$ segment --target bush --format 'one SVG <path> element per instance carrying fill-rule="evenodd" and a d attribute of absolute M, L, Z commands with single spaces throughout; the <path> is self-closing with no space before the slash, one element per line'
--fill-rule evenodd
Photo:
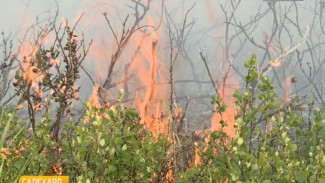
<path fill-rule="evenodd" d="M 168 157 L 167 153 L 170 145 L 166 138 L 160 136 L 156 138 L 149 132 L 145 130 L 143 125 L 139 124 L 138 116 L 136 111 L 129 109 L 125 109 L 121 103 L 119 107 L 103 108 L 93 108 L 87 104 L 85 114 L 81 120 L 77 123 L 70 121 L 66 123 L 59 142 L 51 141 L 50 132 L 50 125 L 53 121 L 48 114 L 40 123 L 33 134 L 24 128 L 25 124 L 21 122 L 16 114 L 7 110 L 1 116 L 1 132 L 6 123 L 10 125 L 8 134 L 2 133 L 2 137 L 6 140 L 1 152 L 2 162 L 2 167 L 1 182 L 17 180 L 20 175 L 69 175 L 71 182 L 134 182 L 163 181 L 169 170 L 167 166 Z"/>
<path fill-rule="evenodd" d="M 26 129 L 27 124 L 21 121 L 15 112 L 5 109 L 0 117 L 0 126 L 1 136 L 0 147 L 1 151 L 0 182 L 16 182 L 21 175 L 69 175 L 71 182 L 165 182 L 169 181 L 184 182 L 325 182 L 324 130 L 323 123 L 325 112 L 312 105 L 306 119 L 303 109 L 297 108 L 301 105 L 293 103 L 287 106 L 282 106 L 280 100 L 275 92 L 270 79 L 258 73 L 256 57 L 254 54 L 244 65 L 249 69 L 246 78 L 246 89 L 243 94 L 236 90 L 234 95 L 237 111 L 235 121 L 236 135 L 233 139 L 229 139 L 223 130 L 207 134 L 206 139 L 199 142 L 198 154 L 201 159 L 201 164 L 188 167 L 177 167 L 178 172 L 173 165 L 172 145 L 165 136 L 154 137 L 141 123 L 137 113 L 134 109 L 126 109 L 121 101 L 122 92 L 116 105 L 109 107 L 93 107 L 86 103 L 86 109 L 79 121 L 70 120 L 66 122 L 58 140 L 51 138 L 51 126 L 53 122 L 49 111 L 37 126 L 34 131 Z M 221 116 L 227 107 L 219 96 L 211 100 L 218 105 L 216 110 Z M 227 127 L 227 122 L 220 121 L 223 127 Z M 193 143 L 190 139 L 186 141 L 186 143 Z M 193 161 L 190 157 L 187 161 Z M 185 146 L 190 144 L 180 144 Z"/>
<path fill-rule="evenodd" d="M 324 182 L 325 178 L 324 129 L 322 124 L 325 113 L 314 107 L 312 108 L 311 121 L 312 122 L 310 127 L 305 122 L 304 118 L 299 111 L 292 105 L 282 107 L 279 99 L 269 79 L 257 72 L 256 57 L 254 54 L 250 60 L 246 61 L 245 65 L 248 69 L 248 73 L 246 77 L 246 90 L 242 95 L 238 90 L 234 95 L 236 102 L 237 109 L 242 112 L 236 116 L 235 125 L 237 132 L 235 139 L 229 139 L 225 133 L 221 132 L 214 132 L 208 135 L 209 141 L 206 145 L 201 143 L 200 155 L 202 159 L 202 164 L 194 167 L 183 173 L 182 182 L 224 182 L 227 180 L 235 182 Z M 258 83 L 257 88 L 258 98 L 255 97 L 253 85 Z M 225 107 L 224 105 L 218 105 L 217 111 L 223 111 Z M 220 98 L 214 100 L 220 103 Z"/>

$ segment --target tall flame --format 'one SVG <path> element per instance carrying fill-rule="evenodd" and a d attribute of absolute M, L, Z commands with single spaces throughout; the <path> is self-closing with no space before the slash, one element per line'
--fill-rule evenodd
<path fill-rule="evenodd" d="M 289 76 L 288 75 L 283 83 L 284 100 L 284 102 L 290 102 L 291 100 L 290 93 L 291 95 L 291 89 L 292 91 L 291 86 L 291 77 Z"/>
<path fill-rule="evenodd" d="M 99 86 L 98 84 L 94 84 L 92 94 L 89 100 L 89 105 L 93 107 L 100 108 L 101 106 L 101 104 L 100 104 L 98 96 L 99 92 Z"/>
<path fill-rule="evenodd" d="M 134 58 L 132 62 L 131 68 L 137 70 L 137 76 L 140 81 L 140 83 L 144 85 L 144 91 L 142 90 L 137 92 L 136 97 L 135 104 L 139 112 L 141 119 L 141 123 L 145 124 L 148 130 L 152 132 L 154 135 L 163 134 L 168 135 L 169 129 L 169 122 L 167 118 L 162 117 L 162 114 L 165 109 L 162 104 L 159 100 L 159 95 L 163 93 L 161 89 L 157 90 L 157 82 L 159 75 L 159 65 L 158 65 L 156 52 L 158 39 L 157 33 L 151 28 L 150 28 L 151 32 L 149 38 L 144 34 L 138 38 L 139 52 L 142 54 L 137 54 Z M 154 27 L 154 23 L 153 19 L 149 17 L 148 20 L 148 26 L 150 27 Z"/>
<path fill-rule="evenodd" d="M 37 51 L 37 47 L 34 45 L 29 44 L 24 42 L 21 45 L 19 52 L 20 55 L 23 56 L 23 61 L 21 67 L 22 75 L 23 79 L 27 82 L 27 84 L 33 88 L 35 88 L 35 94 L 40 95 L 43 93 L 39 87 L 38 82 L 42 82 L 44 75 L 41 75 L 43 74 L 39 72 L 36 66 L 32 66 L 31 61 L 31 59 L 34 59 Z"/>
<path fill-rule="evenodd" d="M 157 42 L 153 41 L 151 51 L 152 55 L 151 57 L 147 57 L 150 65 L 149 73 L 142 66 L 141 70 L 140 75 L 142 81 L 144 81 L 145 87 L 145 94 L 143 99 L 142 102 L 138 102 L 138 109 L 140 114 L 141 120 L 142 123 L 146 123 L 148 129 L 153 132 L 156 131 L 153 122 L 154 124 L 154 119 L 150 119 L 152 118 L 148 115 L 148 108 L 150 104 L 150 103 L 153 99 L 156 87 L 156 52 L 155 50 Z M 146 51 L 143 46 L 141 49 L 142 53 L 148 52 Z M 160 108 L 156 109 L 159 110 L 159 109 Z"/>
<path fill-rule="evenodd" d="M 235 90 L 239 88 L 239 84 L 237 80 L 235 79 L 229 78 L 226 83 L 220 83 L 219 86 L 219 97 L 221 97 L 226 105 L 226 109 L 225 110 L 221 115 L 217 113 L 214 113 L 214 114 L 211 121 L 211 131 L 221 131 L 221 130 L 227 134 L 230 139 L 231 139 L 235 136 L 236 132 L 234 125 L 235 123 L 235 117 L 236 113 L 235 106 L 235 100 L 233 96 Z M 223 128 L 222 127 L 220 123 L 222 119 L 226 124 L 227 122 L 227 126 Z M 230 87 L 230 84 L 227 83 L 232 83 Z"/>

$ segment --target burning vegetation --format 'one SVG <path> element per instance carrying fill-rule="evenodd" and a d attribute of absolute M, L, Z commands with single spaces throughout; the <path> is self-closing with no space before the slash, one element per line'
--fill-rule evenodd
<path fill-rule="evenodd" d="M 324 117 L 325 119 L 322 85 L 317 83 L 325 62 L 320 51 L 324 43 L 315 41 L 311 35 L 315 33 L 325 37 L 324 31 L 315 31 L 314 24 L 304 30 L 299 23 L 298 11 L 294 20 L 288 11 L 283 12 L 278 2 L 265 2 L 267 9 L 259 8 L 257 13 L 249 20 L 237 16 L 245 2 L 233 0 L 220 5 L 223 22 L 218 29 L 212 27 L 215 48 L 209 46 L 194 53 L 192 46 L 201 48 L 201 42 L 193 43 L 197 38 L 195 12 L 202 5 L 198 2 L 190 5 L 184 2 L 175 10 L 184 9 L 179 20 L 177 11 L 168 10 L 169 0 L 130 0 L 128 6 L 130 13 L 118 15 L 121 21 L 116 21 L 113 9 L 97 12 L 101 20 L 80 12 L 72 22 L 60 17 L 59 4 L 56 0 L 55 12 L 50 12 L 47 23 L 36 22 L 27 29 L 21 41 L 17 45 L 2 33 L 0 69 L 0 105 L 0 182 L 17 182 L 21 175 L 68 175 L 72 182 L 285 182 L 321 182 L 325 180 Z M 275 15 L 271 34 L 262 30 L 263 41 L 254 40 L 256 25 L 269 14 Z M 209 24 L 214 25 L 214 16 L 219 16 L 214 10 L 212 0 L 205 3 Z M 257 50 L 245 59 L 239 54 L 248 47 Z M 293 2 L 286 8 L 298 10 L 298 4 Z M 296 34 L 290 32 L 288 22 L 295 25 Z M 96 34 L 87 35 L 84 31 L 91 30 L 96 27 Z M 322 8 L 316 16 L 322 25 Z M 288 72 L 291 66 L 302 73 Z M 305 63 L 307 52 L 312 62 Z M 284 29 L 289 38 L 283 42 Z M 314 7 L 325 5 L 317 0 Z M 84 1 L 88 6 L 93 2 Z M 221 33 L 223 41 L 218 41 Z M 302 79 L 307 84 L 299 84 Z M 281 15 L 275 14 L 279 9 Z M 208 29 L 204 34 L 210 34 Z"/>

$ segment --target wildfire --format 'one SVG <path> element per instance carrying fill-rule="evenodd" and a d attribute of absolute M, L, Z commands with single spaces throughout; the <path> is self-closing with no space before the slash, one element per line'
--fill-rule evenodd
<path fill-rule="evenodd" d="M 140 81 L 139 82 L 144 85 L 144 90 L 138 91 L 136 95 L 135 105 L 139 112 L 141 119 L 141 123 L 145 124 L 148 130 L 150 131 L 155 135 L 161 134 L 168 135 L 169 131 L 169 120 L 163 114 L 166 110 L 164 106 L 159 100 L 161 93 L 163 93 L 162 89 L 160 88 L 158 93 L 157 85 L 157 81 L 159 77 L 159 66 L 157 60 L 156 50 L 157 48 L 158 38 L 157 33 L 153 30 L 154 24 L 153 18 L 148 17 L 148 25 L 151 31 L 149 37 L 145 33 L 137 38 L 137 44 L 139 47 L 139 53 L 133 58 L 131 68 L 137 70 L 137 76 Z"/>
<path fill-rule="evenodd" d="M 275 60 L 277 61 L 272 61 L 268 63 L 273 67 L 279 67 L 281 65 L 281 61 L 279 60 Z"/>
<path fill-rule="evenodd" d="M 37 51 L 37 47 L 34 45 L 29 44 L 25 43 L 22 43 L 19 52 L 20 55 L 23 55 L 23 61 L 21 67 L 22 75 L 23 79 L 27 82 L 27 84 L 33 88 L 35 88 L 35 94 L 39 95 L 39 97 L 42 93 L 42 92 L 38 84 L 38 82 L 42 82 L 44 77 L 42 73 L 39 71 L 37 67 L 32 65 L 31 62 L 32 59 L 34 59 Z"/>
<path fill-rule="evenodd" d="M 101 104 L 100 104 L 98 96 L 99 92 L 99 85 L 97 84 L 96 83 L 93 87 L 92 95 L 91 96 L 89 100 L 89 105 L 93 107 L 100 108 L 101 106 Z"/>
<path fill-rule="evenodd" d="M 156 82 L 156 54 L 155 50 L 156 44 L 158 42 L 152 42 L 152 57 L 147 57 L 149 58 L 148 62 L 150 63 L 150 68 L 148 73 L 144 68 L 142 68 L 142 72 L 140 72 L 145 85 L 146 92 L 145 93 L 144 99 L 140 102 L 138 98 L 137 105 L 140 114 L 141 120 L 142 123 L 146 123 L 148 129 L 153 132 L 155 131 L 154 122 L 154 121 L 147 113 L 149 105 L 153 98 L 155 92 Z M 144 50 L 144 47 L 142 47 L 142 52 L 144 53 L 148 50 Z"/>
<path fill-rule="evenodd" d="M 31 66 L 27 67 L 27 68 L 25 72 L 23 72 L 23 76 L 24 80 L 26 80 L 28 84 L 29 84 L 33 87 L 37 87 L 37 85 L 36 81 L 39 77 L 39 75 L 35 72 L 37 72 L 37 68 L 34 66 Z"/>
<path fill-rule="evenodd" d="M 239 88 L 238 80 L 234 79 L 229 79 L 227 83 L 221 84 L 219 84 L 219 97 L 223 99 L 223 101 L 226 105 L 226 107 L 225 111 L 221 115 L 217 113 L 214 113 L 214 114 L 211 121 L 211 131 L 221 131 L 221 130 L 227 134 L 230 139 L 231 139 L 235 136 L 236 132 L 235 127 L 234 129 L 236 111 L 235 108 L 235 100 L 233 97 L 235 90 Z M 223 128 L 222 127 L 220 123 L 221 119 L 227 123 L 227 126 Z M 231 84 L 235 87 L 231 87 L 228 83 L 232 83 Z"/>
<path fill-rule="evenodd" d="M 283 87 L 282 85 L 283 89 L 284 95 L 284 102 L 290 102 L 291 100 L 290 93 L 291 95 L 291 77 L 289 76 L 288 75 L 283 83 Z"/>
<path fill-rule="evenodd" d="M 195 135 L 201 138 L 204 138 L 206 144 L 210 141 L 210 136 L 207 136 L 205 139 L 204 136 L 214 131 L 221 131 L 227 134 L 227 135 L 229 139 L 233 139 L 234 138 L 236 134 L 235 123 L 235 116 L 237 112 L 235 108 L 235 100 L 233 96 L 234 93 L 236 89 L 239 89 L 239 85 L 238 80 L 232 78 L 228 78 L 227 83 L 219 83 L 219 97 L 223 99 L 223 101 L 226 105 L 226 109 L 225 110 L 221 115 L 215 112 L 211 120 L 211 129 L 209 130 L 197 131 L 196 130 Z M 200 148 L 199 148 L 197 143 L 194 143 L 195 152 L 194 163 L 196 166 L 201 164 L 201 158 L 199 154 Z M 222 119 L 227 125 L 224 127 L 219 123 Z M 203 147 L 204 148 L 200 150 L 206 151 L 206 147 Z M 229 83 L 231 83 L 231 87 Z"/>
<path fill-rule="evenodd" d="M 50 64 L 53 65 L 57 65 L 61 62 L 57 59 L 50 59 Z"/>

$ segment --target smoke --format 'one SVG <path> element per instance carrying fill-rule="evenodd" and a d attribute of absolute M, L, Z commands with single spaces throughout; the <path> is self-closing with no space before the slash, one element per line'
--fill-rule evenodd
<path fill-rule="evenodd" d="M 170 50 L 170 37 L 171 35 L 173 47 L 173 54 L 177 56 L 174 67 L 174 82 L 177 101 L 184 106 L 186 102 L 186 96 L 192 100 L 189 109 L 188 118 L 193 120 L 191 128 L 205 128 L 206 123 L 200 125 L 198 121 L 210 121 L 213 106 L 209 105 L 209 96 L 216 95 L 208 74 L 199 55 L 198 49 L 204 52 L 212 77 L 216 84 L 221 82 L 220 78 L 225 76 L 227 67 L 232 66 L 233 74 L 228 77 L 238 78 L 238 88 L 245 89 L 244 78 L 246 71 L 243 66 L 244 61 L 249 58 L 251 53 L 256 52 L 258 57 L 260 71 L 266 68 L 271 61 L 275 61 L 281 54 L 286 54 L 281 60 L 281 65 L 272 68 L 268 74 L 285 98 L 295 95 L 295 91 L 286 89 L 291 85 L 288 78 L 297 78 L 296 90 L 303 94 L 308 93 L 313 86 L 310 81 L 321 82 L 322 75 L 324 68 L 324 55 L 321 51 L 324 45 L 322 41 L 325 35 L 323 25 L 324 19 L 321 8 L 314 11 L 316 7 L 323 7 L 324 2 L 308 0 L 296 2 L 269 2 L 257 0 L 243 1 L 233 0 L 211 1 L 197 1 L 193 0 L 183 1 L 166 0 L 164 1 L 153 1 L 147 13 L 137 26 L 146 26 L 149 15 L 155 28 L 144 27 L 140 30 L 148 33 L 156 28 L 158 42 L 156 47 L 157 55 L 157 71 L 158 79 L 156 92 L 164 92 L 166 97 L 165 103 L 168 103 L 170 92 L 166 89 L 169 84 Z M 59 15 L 57 21 L 63 21 L 68 20 L 71 25 L 75 23 L 79 16 L 84 13 L 83 17 L 77 28 L 77 34 L 84 34 L 87 41 L 94 40 L 89 55 L 84 63 L 97 84 L 103 84 L 106 78 L 112 56 L 118 47 L 114 36 L 120 37 L 123 32 L 129 30 L 135 20 L 134 13 L 144 13 L 134 11 L 136 4 L 131 1 L 110 1 L 98 0 L 94 1 L 86 0 L 72 0 L 70 1 L 58 1 Z M 57 9 L 55 1 L 2 1 L 0 8 L 0 30 L 12 33 L 11 38 L 16 41 L 22 39 L 29 28 L 36 23 L 44 24 L 49 20 L 53 20 Z M 113 100 L 121 88 L 129 90 L 128 97 L 133 100 L 137 94 L 145 90 L 146 84 L 136 76 L 140 71 L 136 66 L 132 65 L 139 45 L 138 41 L 144 32 L 137 31 L 125 46 L 124 50 L 114 68 L 113 75 L 113 87 L 109 89 L 109 99 Z M 78 82 L 81 87 L 81 100 L 87 101 L 92 92 L 91 88 L 93 84 L 83 72 L 83 79 Z M 306 43 L 297 49 L 301 54 L 301 63 L 299 63 L 295 49 L 290 55 L 285 52 L 303 40 L 305 29 L 308 24 L 311 28 Z M 222 87 L 237 88 L 237 84 L 229 83 Z M 102 13 L 106 13 L 112 27 L 112 31 Z M 322 93 L 315 97 L 322 104 Z M 150 68 L 149 62 L 140 67 Z M 127 77 L 125 73 L 129 66 L 131 68 Z M 32 28 L 37 33 L 38 25 Z M 128 86 L 122 83 L 126 81 L 130 82 Z M 300 70 L 304 70 L 305 74 Z"/>

